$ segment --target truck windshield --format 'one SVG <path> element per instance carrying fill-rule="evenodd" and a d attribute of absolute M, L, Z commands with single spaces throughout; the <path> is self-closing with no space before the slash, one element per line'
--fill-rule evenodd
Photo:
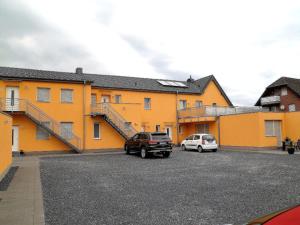
<path fill-rule="evenodd" d="M 151 134 L 152 140 L 170 140 L 169 136 L 165 133 L 153 133 Z"/>

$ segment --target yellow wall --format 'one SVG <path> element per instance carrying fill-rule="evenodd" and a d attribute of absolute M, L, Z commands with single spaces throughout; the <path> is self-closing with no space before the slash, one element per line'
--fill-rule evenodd
<path fill-rule="evenodd" d="M 285 135 L 285 128 L 284 113 L 273 113 L 269 112 L 267 113 L 253 113 L 233 115 L 221 116 L 220 119 L 220 136 L 221 140 L 220 144 L 223 146 L 235 146 L 258 147 L 277 147 L 277 137 L 269 137 L 265 136 L 265 120 L 277 120 L 281 121 L 282 139 Z"/>
<path fill-rule="evenodd" d="M 285 114 L 286 133 L 286 136 L 284 136 L 284 139 L 287 135 L 287 137 L 291 138 L 291 140 L 295 142 L 296 141 L 299 139 L 300 139 L 300 112 L 288 112 L 286 113 Z"/>
<path fill-rule="evenodd" d="M 0 145 L 1 143 L 0 152 L 0 178 L 7 169 L 8 169 L 12 162 L 12 147 L 11 143 L 12 137 L 12 118 L 0 112 Z"/>

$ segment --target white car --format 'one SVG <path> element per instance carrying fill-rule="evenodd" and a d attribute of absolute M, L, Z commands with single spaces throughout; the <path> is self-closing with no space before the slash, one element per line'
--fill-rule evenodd
<path fill-rule="evenodd" d="M 218 145 L 216 141 L 214 136 L 210 134 L 193 134 L 181 142 L 181 146 L 182 150 L 187 150 L 192 149 L 197 150 L 200 152 L 202 152 L 206 150 L 211 150 L 215 153 L 218 149 Z"/>

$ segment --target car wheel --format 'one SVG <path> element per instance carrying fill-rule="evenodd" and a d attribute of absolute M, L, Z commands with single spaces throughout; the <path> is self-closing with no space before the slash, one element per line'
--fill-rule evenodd
<path fill-rule="evenodd" d="M 200 146 L 198 146 L 198 152 L 204 152 L 203 148 Z"/>
<path fill-rule="evenodd" d="M 170 152 L 167 151 L 162 153 L 164 158 L 168 158 L 170 156 Z"/>
<path fill-rule="evenodd" d="M 128 154 L 129 156 L 130 152 L 130 151 L 127 145 L 125 145 L 125 148 L 124 146 L 126 154 Z"/>
<path fill-rule="evenodd" d="M 216 152 L 217 152 L 218 149 L 214 149 L 211 151 Z"/>
<path fill-rule="evenodd" d="M 143 146 L 141 149 L 141 156 L 143 159 L 147 158 L 148 154 L 147 151 Z"/>
<path fill-rule="evenodd" d="M 181 146 L 182 151 L 186 151 L 187 150 L 184 144 Z"/>

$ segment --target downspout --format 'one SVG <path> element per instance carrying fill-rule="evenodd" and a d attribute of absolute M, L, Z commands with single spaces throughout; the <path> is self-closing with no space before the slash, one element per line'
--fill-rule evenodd
<path fill-rule="evenodd" d="M 176 102 L 175 106 L 176 112 L 176 127 L 177 141 L 177 145 L 179 145 L 179 125 L 178 110 L 178 105 L 177 107 L 178 103 L 178 89 L 176 92 Z"/>
<path fill-rule="evenodd" d="M 85 91 L 86 87 L 86 80 L 84 80 L 83 91 L 83 150 L 87 149 L 86 148 L 86 121 L 85 117 L 86 113 L 86 89 Z"/>
<path fill-rule="evenodd" d="M 217 117 L 218 131 L 218 136 L 219 148 L 221 148 L 221 139 L 220 126 L 220 116 Z"/>

